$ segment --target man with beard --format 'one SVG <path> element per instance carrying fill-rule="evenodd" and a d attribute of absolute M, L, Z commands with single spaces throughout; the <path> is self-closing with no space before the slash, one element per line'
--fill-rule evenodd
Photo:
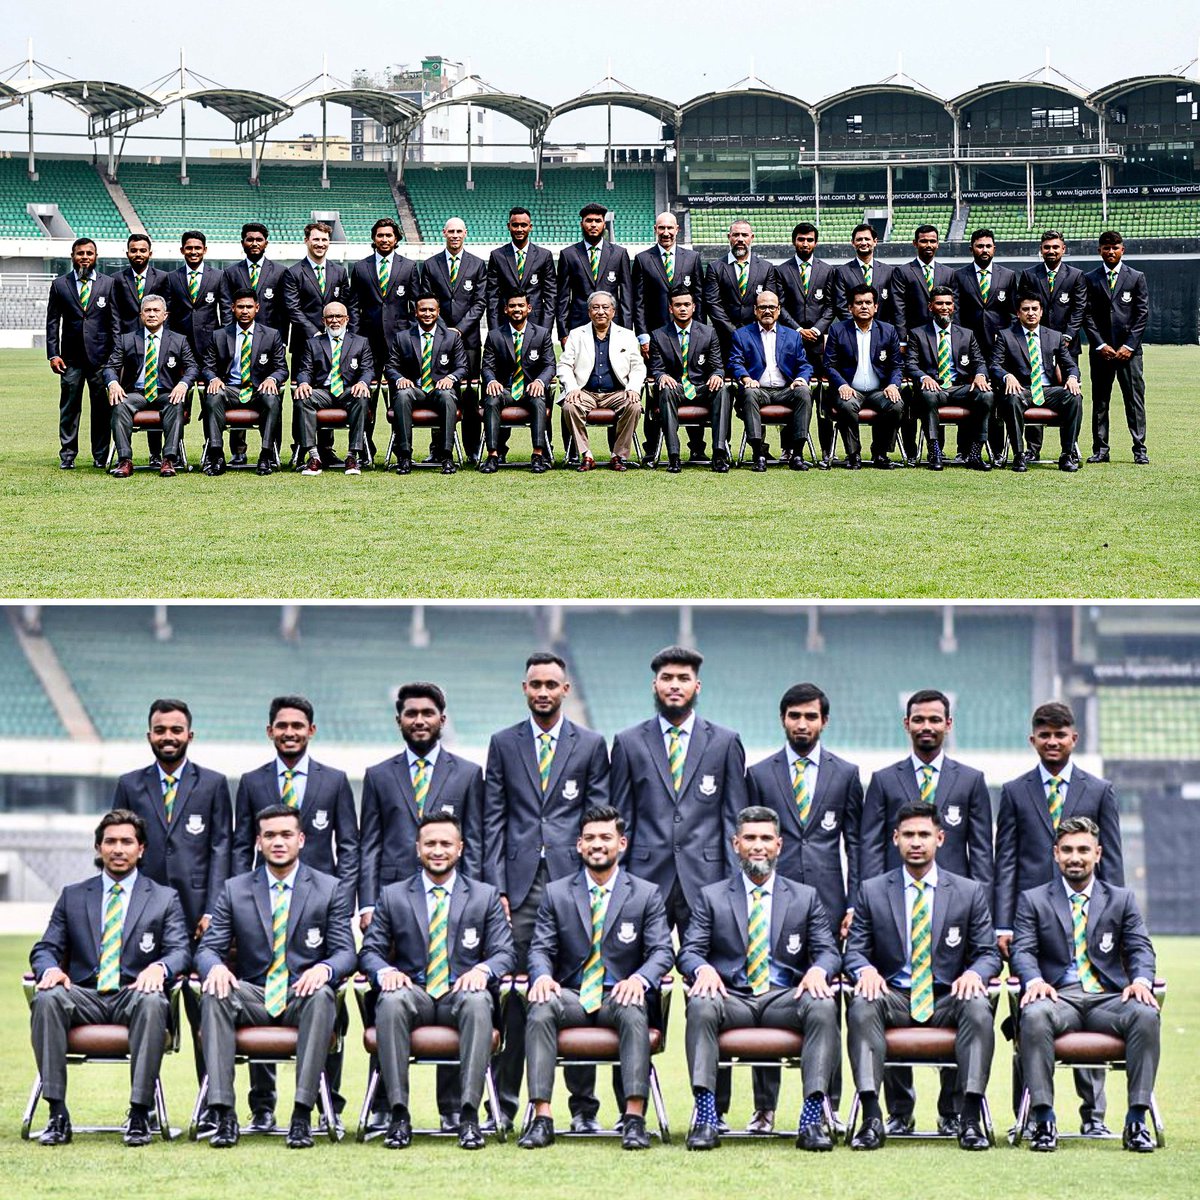
<path fill-rule="evenodd" d="M 791 686 L 780 699 L 780 717 L 787 743 L 781 751 L 750 767 L 747 773 L 747 799 L 752 806 L 764 806 L 778 813 L 783 844 L 777 868 L 781 876 L 815 888 L 839 945 L 846 939 L 853 915 L 851 902 L 858 889 L 859 839 L 864 795 L 857 766 L 827 752 L 820 740 L 829 722 L 830 704 L 825 692 L 810 682 Z M 766 1134 L 773 1131 L 781 1075 L 777 1068 L 756 1068 L 752 1073 L 756 1110 L 746 1130 Z M 841 1055 L 834 1062 L 829 1093 L 836 1124 L 841 1095 Z M 848 871 L 843 872 L 843 854 Z"/>
<path fill-rule="evenodd" d="M 942 747 L 953 726 L 949 698 L 937 689 L 917 691 L 908 698 L 903 724 L 913 746 L 908 757 L 872 774 L 863 810 L 860 873 L 864 881 L 901 866 L 900 850 L 888 831 L 895 828 L 897 815 L 905 805 L 918 801 L 934 804 L 939 813 L 943 838 L 938 851 L 939 866 L 991 888 L 993 876 L 991 802 L 983 773 L 948 758 Z M 888 1111 L 887 1134 L 900 1135 L 913 1131 L 915 1099 L 911 1067 L 886 1069 L 884 1083 Z M 942 1071 L 942 1086 L 938 1102 L 938 1131 L 949 1134 L 956 1132 L 962 1096 L 956 1096 L 956 1072 Z"/>
<path fill-rule="evenodd" d="M 585 869 L 550 883 L 539 911 L 529 955 L 528 1089 L 535 1117 L 518 1145 L 534 1150 L 554 1143 L 554 1130 L 551 1105 L 559 1029 L 595 1025 L 618 1029 L 623 1097 L 622 1149 L 649 1149 L 645 1118 L 650 1066 L 650 1003 L 655 1001 L 662 977 L 673 968 L 674 956 L 663 901 L 657 888 L 619 869 L 618 862 L 626 847 L 623 820 L 614 808 L 598 805 L 583 814 L 576 847 Z"/>
<path fill-rule="evenodd" d="M 491 736 L 486 762 L 482 818 L 483 878 L 497 888 L 512 925 L 517 972 L 525 972 L 534 925 L 549 882 L 579 875 L 579 822 L 588 809 L 608 806 L 609 759 L 604 737 L 569 720 L 561 709 L 571 690 L 564 659 L 546 651 L 528 657 L 522 688 L 530 714 L 528 718 Z M 502 1113 L 492 1115 L 511 1124 L 516 1115 L 524 1062 L 525 1012 L 515 994 L 507 1005 L 504 1047 L 497 1060 L 496 1081 Z M 594 1068 L 574 1068 L 567 1073 L 575 1132 L 597 1132 Z"/>
<path fill-rule="evenodd" d="M 840 1053 L 834 992 L 829 984 L 842 965 L 826 915 L 814 888 L 779 876 L 775 870 L 782 846 L 778 816 L 772 809 L 755 806 L 740 811 L 732 844 L 740 868 L 732 877 L 702 889 L 678 957 L 678 967 L 690 984 L 686 1026 L 686 1051 L 697 1116 L 687 1139 L 688 1150 L 710 1150 L 719 1146 L 716 1088 L 719 1032 L 728 1029 L 756 1027 L 791 1029 L 804 1036 L 801 1065 L 805 1100 L 798 1121 L 797 1147 L 811 1151 L 831 1151 L 834 1143 L 825 1123 L 826 1099 L 833 1065 Z"/>
<path fill-rule="evenodd" d="M 956 1061 L 964 1098 L 957 1139 L 961 1149 L 982 1152 L 990 1147 L 982 1123 L 982 1106 L 994 1050 L 994 1021 L 986 984 L 1000 969 L 985 885 L 944 870 L 935 859 L 945 837 L 936 805 L 920 800 L 904 805 L 897 814 L 893 835 L 903 866 L 861 883 L 845 956 L 845 971 L 855 984 L 847 1015 L 849 1055 L 862 1106 L 862 1124 L 850 1141 L 853 1150 L 874 1151 L 884 1146 L 887 1137 L 878 1095 L 884 1065 L 886 1028 L 909 1027 L 956 1028 Z"/>

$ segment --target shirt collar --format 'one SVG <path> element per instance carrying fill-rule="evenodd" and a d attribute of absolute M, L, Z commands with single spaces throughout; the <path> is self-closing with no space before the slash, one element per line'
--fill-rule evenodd
<path fill-rule="evenodd" d="M 283 882 L 286 886 L 287 890 L 291 891 L 295 885 L 296 879 L 300 865 L 299 859 L 297 859 L 289 873 L 280 881 L 266 868 L 266 876 L 268 887 L 271 890 L 277 882 Z"/>
<path fill-rule="evenodd" d="M 696 715 L 693 710 L 688 716 L 677 728 L 686 736 L 691 736 L 694 726 Z M 659 719 L 660 730 L 663 736 L 666 737 L 670 729 L 675 728 L 665 717 L 659 715 Z"/>
<path fill-rule="evenodd" d="M 431 769 L 435 764 L 440 751 L 440 743 L 437 743 L 423 756 L 425 761 Z M 405 751 L 408 766 L 411 772 L 419 757 L 423 757 L 418 755 L 406 746 Z"/>
<path fill-rule="evenodd" d="M 805 758 L 815 765 L 819 764 L 819 760 L 821 752 L 821 747 L 819 741 L 814 745 Z M 801 757 L 793 748 L 789 743 L 785 743 L 785 749 L 789 766 L 793 766 Z"/>
<path fill-rule="evenodd" d="M 798 268 L 802 268 L 803 266 L 807 266 L 811 269 L 815 263 L 815 259 L 811 258 L 807 260 L 803 260 L 798 254 L 794 254 L 794 260 Z"/>
<path fill-rule="evenodd" d="M 561 713 L 555 724 L 548 730 L 544 730 L 536 724 L 532 716 L 529 718 L 529 722 L 535 742 L 535 745 L 543 733 L 548 733 L 552 741 L 552 745 L 556 745 L 561 735 L 565 718 Z"/>
<path fill-rule="evenodd" d="M 247 256 L 244 260 L 248 271 L 257 266 L 261 270 L 266 264 L 265 256 L 259 259 L 257 263 L 252 262 Z"/>
<path fill-rule="evenodd" d="M 136 868 L 121 880 L 115 880 L 105 871 L 100 872 L 103 883 L 103 890 L 106 895 L 115 884 L 119 883 L 122 889 L 122 893 L 127 896 L 131 894 L 138 878 L 138 871 Z"/>
<path fill-rule="evenodd" d="M 1083 894 L 1090 902 L 1096 880 L 1094 873 L 1087 886 L 1081 893 L 1077 893 L 1068 882 L 1065 877 L 1060 876 L 1061 881 L 1068 898 L 1069 903 L 1072 896 L 1076 894 Z"/>
<path fill-rule="evenodd" d="M 307 750 L 294 767 L 291 768 L 293 776 L 306 776 L 309 772 L 309 756 Z M 275 761 L 276 776 L 282 776 L 287 767 L 278 754 Z"/>
<path fill-rule="evenodd" d="M 731 250 L 727 256 L 726 262 L 728 263 L 736 265 L 739 261 Z M 744 261 L 746 266 L 748 267 L 754 254 L 751 253 L 747 255 L 746 259 Z"/>
<path fill-rule="evenodd" d="M 695 321 L 693 320 L 688 322 L 687 326 L 680 326 L 673 318 L 672 320 L 675 336 L 680 336 L 683 332 L 688 332 L 690 337 L 690 330 Z"/>
<path fill-rule="evenodd" d="M 938 869 L 935 862 L 922 880 L 927 886 L 935 889 L 938 885 Z M 905 866 L 902 871 L 905 887 L 915 887 L 916 881 Z"/>
<path fill-rule="evenodd" d="M 620 869 L 618 865 L 614 870 L 608 881 L 603 884 L 597 884 L 592 878 L 585 868 L 583 873 L 585 885 L 589 891 L 593 888 L 598 888 L 610 897 L 618 877 Z"/>
<path fill-rule="evenodd" d="M 769 879 L 761 883 L 752 881 L 743 870 L 742 879 L 748 899 L 749 899 L 753 890 L 761 889 L 766 896 L 773 896 L 773 887 L 777 873 L 773 872 Z"/>
<path fill-rule="evenodd" d="M 465 247 L 456 254 L 453 254 L 448 248 L 444 250 L 444 253 L 448 266 L 455 257 L 461 259 L 465 253 Z"/>
<path fill-rule="evenodd" d="M 174 770 L 173 777 L 178 785 L 188 764 L 186 757 Z M 160 784 L 160 790 L 166 781 L 166 773 L 159 762 L 155 764 L 158 772 Z"/>
<path fill-rule="evenodd" d="M 451 872 L 449 876 L 441 883 L 435 883 L 424 869 L 422 871 L 422 881 L 427 897 L 431 894 L 434 887 L 439 887 L 444 888 L 448 895 L 452 894 L 457 878 L 457 869 Z"/>
<path fill-rule="evenodd" d="M 1058 778 L 1069 785 L 1073 772 L 1073 760 L 1069 760 L 1058 774 Z M 1041 781 L 1044 787 L 1048 785 L 1052 777 L 1051 774 L 1039 760 L 1038 769 Z"/>
<path fill-rule="evenodd" d="M 318 269 L 325 269 L 327 266 L 327 260 L 322 260 L 319 262 L 315 260 L 310 256 L 306 256 L 306 260 L 310 266 L 314 269 L 314 273 Z"/>
<path fill-rule="evenodd" d="M 395 251 L 387 255 L 383 255 L 376 251 L 375 250 L 374 255 L 377 265 L 382 262 L 386 262 L 390 264 L 395 256 Z"/>
<path fill-rule="evenodd" d="M 237 326 L 237 334 L 240 336 L 244 334 L 250 336 L 252 341 L 255 328 L 255 323 L 253 323 L 247 328 L 243 330 L 241 326 Z"/>
<path fill-rule="evenodd" d="M 944 765 L 945 759 L 945 751 L 939 753 L 933 761 L 929 763 L 925 763 L 914 753 L 910 753 L 910 761 L 914 772 L 919 772 L 926 766 L 932 767 L 936 775 L 940 775 Z"/>

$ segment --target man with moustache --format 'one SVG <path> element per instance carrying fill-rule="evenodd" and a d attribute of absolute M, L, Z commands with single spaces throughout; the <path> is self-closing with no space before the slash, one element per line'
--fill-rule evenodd
<path fill-rule="evenodd" d="M 915 231 L 912 243 L 917 254 L 914 259 L 894 269 L 892 276 L 893 302 L 897 331 L 902 345 L 907 345 L 909 333 L 916 328 L 927 325 L 931 319 L 930 301 L 935 288 L 948 287 L 954 295 L 957 281 L 954 269 L 936 261 L 940 241 L 937 227 L 923 223 Z"/>
<path fill-rule="evenodd" d="M 617 324 L 633 329 L 632 283 L 629 256 L 625 248 L 604 240 L 607 210 L 604 205 L 592 202 L 584 205 L 580 214 L 582 241 L 564 247 L 559 256 L 557 272 L 557 325 L 560 344 L 565 346 L 568 333 L 588 322 L 588 297 L 600 288 L 615 296 Z"/>
<path fill-rule="evenodd" d="M 853 230 L 851 239 L 855 252 L 854 258 L 835 268 L 834 283 L 835 292 L 834 299 L 836 320 L 843 321 L 852 317 L 852 302 L 855 288 L 861 285 L 874 286 L 876 293 L 879 320 L 895 326 L 895 314 L 893 268 L 874 257 L 879 238 L 869 223 L 861 223 Z"/>
<path fill-rule="evenodd" d="M 337 301 L 346 305 L 353 326 L 355 315 L 351 309 L 352 299 L 347 270 L 341 263 L 328 261 L 332 228 L 324 222 L 309 222 L 304 229 L 305 256 L 282 274 L 283 301 L 290 327 L 290 353 L 294 363 L 302 351 L 305 340 L 321 333 L 323 308 L 330 302 Z"/>

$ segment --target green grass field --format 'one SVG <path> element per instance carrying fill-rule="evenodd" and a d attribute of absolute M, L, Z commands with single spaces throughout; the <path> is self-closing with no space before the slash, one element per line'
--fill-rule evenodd
<path fill-rule="evenodd" d="M 87 464 L 70 473 L 57 471 L 57 384 L 39 351 L 0 351 L 6 422 L 0 491 L 6 550 L 0 560 L 0 595 L 19 597 L 521 598 L 1192 597 L 1200 588 L 1200 471 L 1200 430 L 1194 418 L 1200 347 L 1152 347 L 1148 351 L 1151 468 L 1134 468 L 1118 400 L 1114 410 L 1114 463 L 1071 476 L 1045 465 L 1026 474 L 912 471 L 713 473 L 703 470 L 578 474 L 561 470 L 539 477 L 510 469 L 490 478 L 467 470 L 450 479 L 429 471 L 402 478 L 389 474 L 256 477 L 252 472 L 162 480 L 145 472 L 116 482 Z M 527 434 L 514 434 L 514 459 L 527 455 Z M 202 439 L 195 423 L 188 444 L 195 460 Z M 1080 448 L 1090 449 L 1090 407 Z M 1056 456 L 1057 433 L 1046 440 Z"/>
<path fill-rule="evenodd" d="M 876 1155 L 852 1154 L 841 1145 L 830 1155 L 802 1155 L 785 1139 L 728 1142 L 716 1153 L 689 1156 L 682 1146 L 690 1109 L 684 1061 L 682 1007 L 674 1014 L 667 1052 L 658 1060 L 675 1140 L 641 1155 L 624 1154 L 613 1141 L 562 1142 L 536 1153 L 521 1151 L 512 1141 L 466 1157 L 450 1139 L 419 1139 L 406 1153 L 387 1152 L 379 1142 L 358 1146 L 351 1137 L 336 1147 L 323 1142 L 305 1154 L 288 1153 L 281 1141 L 251 1139 L 225 1154 L 185 1140 L 128 1151 L 115 1135 L 78 1135 L 73 1146 L 53 1151 L 18 1139 L 20 1117 L 33 1074 L 27 1012 L 19 980 L 32 939 L 0 937 L 0 975 L 11 982 L 0 993 L 0 1058 L 5 1084 L 0 1102 L 0 1179 L 26 1199 L 103 1193 L 206 1198 L 268 1183 L 270 1196 L 370 1196 L 399 1185 L 413 1194 L 501 1200 L 538 1193 L 556 1197 L 591 1197 L 596 1195 L 729 1197 L 743 1193 L 751 1182 L 754 1195 L 835 1194 L 847 1200 L 928 1194 L 946 1198 L 1002 1192 L 1013 1200 L 1073 1200 L 1097 1186 L 1099 1196 L 1194 1197 L 1200 1146 L 1197 1036 L 1200 1029 L 1200 939 L 1164 938 L 1158 944 L 1160 971 L 1170 982 L 1157 1095 L 1167 1125 L 1168 1147 L 1150 1157 L 1125 1154 L 1117 1142 L 1066 1142 L 1052 1159 L 1002 1144 L 985 1158 L 964 1154 L 952 1142 L 892 1142 Z M 69 1102 L 77 1122 L 121 1121 L 128 1091 L 125 1070 L 97 1066 L 71 1069 Z M 185 1125 L 196 1093 L 189 1053 L 168 1059 L 163 1079 L 173 1122 Z M 1001 1133 L 1008 1124 L 1009 1045 L 998 1037 L 989 1096 Z M 357 1015 L 352 1020 L 345 1076 L 350 1111 L 356 1114 L 366 1077 Z M 421 1068 L 415 1077 L 416 1118 L 433 1120 L 433 1071 Z M 936 1075 L 918 1071 L 918 1121 L 932 1122 Z M 1074 1097 L 1068 1073 L 1058 1073 L 1060 1128 L 1074 1125 Z M 786 1072 L 781 1102 L 781 1122 L 793 1123 L 800 1097 L 799 1080 Z M 732 1118 L 743 1124 L 750 1106 L 748 1071 L 736 1073 Z M 1119 1128 L 1124 1114 L 1124 1078 L 1109 1077 L 1109 1123 Z M 602 1118 L 613 1119 L 611 1094 L 601 1073 Z M 560 1081 L 557 1098 L 560 1121 L 567 1108 Z M 281 1070 L 282 1094 L 290 1093 L 290 1072 Z"/>

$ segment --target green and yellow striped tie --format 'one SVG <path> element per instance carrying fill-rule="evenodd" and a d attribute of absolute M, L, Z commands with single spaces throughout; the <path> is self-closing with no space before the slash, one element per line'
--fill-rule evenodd
<path fill-rule="evenodd" d="M 1098 993 L 1103 991 L 1103 987 L 1095 971 L 1087 951 L 1086 938 L 1088 896 L 1082 892 L 1070 895 L 1071 904 L 1074 960 L 1080 984 L 1085 992 Z"/>
<path fill-rule="evenodd" d="M 585 1012 L 592 1013 L 598 1010 L 602 1004 L 605 972 L 601 949 L 604 921 L 607 907 L 605 890 L 598 886 L 591 886 L 590 894 L 591 921 L 592 925 L 590 953 L 584 965 L 579 996 L 581 1006 Z"/>
<path fill-rule="evenodd" d="M 264 995 L 264 1005 L 271 1015 L 277 1017 L 282 1014 L 286 1006 L 288 975 L 286 959 L 287 928 L 290 903 L 289 889 L 284 881 L 278 880 L 271 885 L 274 892 L 272 908 L 272 957 L 266 980 Z"/>
<path fill-rule="evenodd" d="M 114 882 L 109 891 L 105 907 L 97 990 L 101 992 L 112 992 L 118 990 L 120 985 L 120 965 L 123 925 L 122 885 Z"/>
<path fill-rule="evenodd" d="M 433 374 L 432 370 L 433 340 L 433 332 L 426 332 L 421 335 L 423 339 L 422 346 L 420 386 L 422 390 L 426 392 L 433 390 Z"/>
<path fill-rule="evenodd" d="M 449 902 L 447 888 L 435 886 L 431 889 L 434 897 L 434 909 L 430 922 L 428 956 L 426 971 L 426 989 L 431 998 L 438 999 L 449 991 L 450 981 L 447 939 Z"/>
<path fill-rule="evenodd" d="M 990 269 L 986 269 L 980 272 L 979 283 L 980 296 L 982 303 L 986 306 L 989 300 L 990 292 Z"/>
<path fill-rule="evenodd" d="M 872 285 L 873 267 L 873 262 L 869 263 L 860 263 L 865 285 Z"/>
<path fill-rule="evenodd" d="M 748 939 L 746 965 L 747 980 L 752 994 L 763 995 L 770 987 L 768 946 L 769 931 L 764 900 L 764 888 L 753 888 L 751 894 L 752 901 L 748 922 Z"/>
<path fill-rule="evenodd" d="M 737 263 L 737 286 L 739 297 L 744 299 L 748 288 L 748 263 L 743 261 Z"/>
<path fill-rule="evenodd" d="M 295 785 L 295 772 L 290 768 L 285 768 L 283 775 L 283 785 L 281 791 L 280 803 L 294 810 L 299 807 L 297 792 Z"/>
<path fill-rule="evenodd" d="M 937 367 L 940 385 L 945 389 L 949 389 L 953 382 L 953 373 L 951 353 L 951 333 L 949 329 L 940 328 L 938 332 Z"/>
<path fill-rule="evenodd" d="M 929 1020 L 933 1013 L 934 1003 L 933 997 L 931 895 L 925 880 L 916 880 L 917 895 L 913 907 L 911 921 L 911 962 L 912 972 L 910 998 L 910 1013 L 914 1021 L 921 1023 Z"/>
<path fill-rule="evenodd" d="M 811 266 L 809 262 L 801 262 L 800 267 L 800 282 L 801 290 L 807 295 L 809 288 L 811 270 Z"/>
<path fill-rule="evenodd" d="M 249 266 L 249 281 L 251 289 L 257 291 L 258 287 L 261 268 L 260 263 L 251 263 Z"/>
<path fill-rule="evenodd" d="M 145 274 L 135 274 L 134 279 L 136 295 L 139 303 L 144 299 L 145 291 Z"/>
<path fill-rule="evenodd" d="M 390 262 L 388 258 L 379 258 L 377 273 L 378 280 L 378 284 L 381 294 L 386 295 L 390 280 Z"/>
<path fill-rule="evenodd" d="M 459 256 L 455 255 L 450 257 L 449 274 L 449 282 L 451 286 L 456 285 L 459 271 Z"/>
<path fill-rule="evenodd" d="M 525 378 L 522 358 L 523 330 L 513 330 L 514 367 L 510 391 L 514 401 L 518 402 L 522 399 L 525 388 Z"/>
<path fill-rule="evenodd" d="M 1053 294 L 1054 287 L 1055 285 L 1056 271 L 1048 271 L 1047 276 L 1048 290 L 1050 294 Z"/>
<path fill-rule="evenodd" d="M 1049 781 L 1048 800 L 1049 813 L 1054 831 L 1057 832 L 1061 821 L 1064 803 L 1062 788 L 1063 780 L 1058 776 L 1052 776 Z"/>
<path fill-rule="evenodd" d="M 166 820 L 169 826 L 173 816 L 173 810 L 177 793 L 177 776 L 167 774 L 164 778 L 165 787 L 163 798 Z"/>
<path fill-rule="evenodd" d="M 673 251 L 668 251 L 663 254 L 664 271 L 668 285 L 673 285 L 674 277 Z"/>
<path fill-rule="evenodd" d="M 197 271 L 188 271 L 188 291 L 190 300 L 194 306 L 199 297 L 200 287 L 201 272 Z"/>
<path fill-rule="evenodd" d="M 146 334 L 143 386 L 142 392 L 146 401 L 152 404 L 156 401 L 158 388 L 158 335 Z"/>
<path fill-rule="evenodd" d="M 539 737 L 538 765 L 541 789 L 544 794 L 547 790 L 553 762 L 555 750 L 553 740 L 549 733 L 541 733 Z"/>
<path fill-rule="evenodd" d="M 332 396 L 339 397 L 344 393 L 344 383 L 341 371 L 342 337 L 332 337 L 330 384 L 329 389 Z"/>
<path fill-rule="evenodd" d="M 936 784 L 934 767 L 925 764 L 921 769 L 921 778 L 919 799 L 924 803 L 934 803 L 936 794 Z"/>
<path fill-rule="evenodd" d="M 90 300 L 92 291 L 93 282 L 91 274 L 80 277 L 80 286 L 79 299 L 81 307 L 86 310 Z"/>
<path fill-rule="evenodd" d="M 251 382 L 252 366 L 252 334 L 248 331 L 241 331 L 241 345 L 239 359 L 240 380 L 239 397 L 243 403 L 249 402 L 253 393 L 253 386 Z"/>
<path fill-rule="evenodd" d="M 414 796 L 419 820 L 423 817 L 430 784 L 430 773 L 428 767 L 428 761 L 424 758 L 419 758 L 415 761 L 416 773 L 413 780 Z"/>
<path fill-rule="evenodd" d="M 1110 294 L 1115 291 L 1119 271 L 1116 269 L 1108 270 L 1108 279 Z"/>
<path fill-rule="evenodd" d="M 934 269 L 932 264 L 922 264 L 922 269 L 925 281 L 927 292 L 931 292 L 934 285 Z"/>
<path fill-rule="evenodd" d="M 598 246 L 591 246 L 588 251 L 589 257 L 589 270 L 593 282 L 598 281 L 599 262 L 600 250 Z"/>
<path fill-rule="evenodd" d="M 805 824 L 809 816 L 811 808 L 811 799 L 806 780 L 806 766 L 809 760 L 805 758 L 797 758 L 793 764 L 792 788 L 798 816 L 801 825 Z"/>
<path fill-rule="evenodd" d="M 1045 389 L 1040 348 L 1040 340 L 1036 331 L 1026 333 L 1028 351 L 1030 363 L 1030 392 L 1033 405 L 1039 407 L 1045 404 Z"/>
<path fill-rule="evenodd" d="M 325 293 L 326 288 L 325 265 L 316 265 L 315 270 L 318 289 L 323 296 Z"/>
<path fill-rule="evenodd" d="M 523 281 L 526 259 L 526 251 L 522 249 L 516 252 L 516 270 L 517 278 L 519 282 Z"/>
<path fill-rule="evenodd" d="M 685 329 L 680 332 L 680 350 L 682 369 L 681 387 L 685 398 L 689 400 L 695 400 L 696 390 L 689 377 L 689 369 L 690 329 Z"/>
<path fill-rule="evenodd" d="M 672 778 L 674 792 L 677 793 L 681 790 L 685 757 L 680 729 L 672 725 L 668 731 L 668 758 L 670 771 Z"/>

